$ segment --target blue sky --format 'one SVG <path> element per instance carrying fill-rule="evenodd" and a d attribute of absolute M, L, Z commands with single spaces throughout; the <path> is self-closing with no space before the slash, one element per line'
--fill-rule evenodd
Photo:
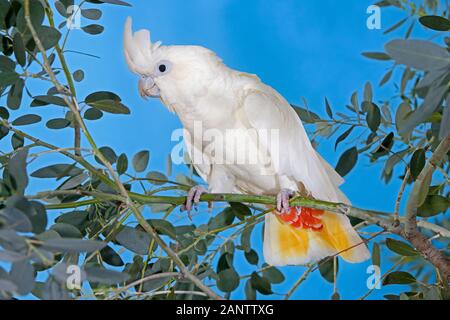
<path fill-rule="evenodd" d="M 139 150 L 146 149 L 151 151 L 151 169 L 164 172 L 167 157 L 175 143 L 170 140 L 171 132 L 181 126 L 176 116 L 168 112 L 158 100 L 145 101 L 140 98 L 137 91 L 137 77 L 128 70 L 122 54 L 122 27 L 127 16 L 133 16 L 133 28 L 147 28 L 151 30 L 153 41 L 160 40 L 165 44 L 192 44 L 205 46 L 216 52 L 228 66 L 243 71 L 257 74 L 263 81 L 276 89 L 290 102 L 300 104 L 303 96 L 307 101 L 311 110 L 324 116 L 324 96 L 328 98 L 334 110 L 343 111 L 353 91 L 362 91 L 365 82 L 369 79 L 374 85 L 375 97 L 388 98 L 394 90 L 375 86 L 390 65 L 366 59 L 359 54 L 364 51 L 382 51 L 383 45 L 390 38 L 401 37 L 404 33 L 395 33 L 385 36 L 381 32 L 401 18 L 398 10 L 382 9 L 382 30 L 370 30 L 366 28 L 366 8 L 373 2 L 359 0 L 337 1 L 333 0 L 307 1 L 220 0 L 216 1 L 198 0 L 147 0 L 143 1 L 131 1 L 133 8 L 102 5 L 103 16 L 99 22 L 106 27 L 104 33 L 98 36 L 88 36 L 78 29 L 71 33 L 67 49 L 75 50 L 97 55 L 100 60 L 67 52 L 70 70 L 83 68 L 86 74 L 84 81 L 77 85 L 79 99 L 94 91 L 107 90 L 118 93 L 133 112 L 128 116 L 107 115 L 100 121 L 87 123 L 98 145 L 108 145 L 113 147 L 117 154 L 124 152 L 130 157 Z M 396 180 L 387 185 L 380 181 L 380 166 L 372 166 L 364 159 L 347 177 L 343 189 L 355 206 L 379 210 L 392 211 L 399 186 Z M 357 265 L 340 263 L 338 286 L 342 298 L 353 299 L 362 296 L 366 291 L 366 269 L 370 262 Z M 326 283 L 316 271 L 301 286 L 293 298 L 302 299 L 329 299 L 332 293 L 332 285 Z M 69 130 L 48 132 L 37 126 L 30 127 L 30 132 L 56 144 L 68 145 L 72 144 L 72 134 Z M 320 152 L 332 165 L 336 164 L 339 156 L 349 145 L 342 144 L 335 153 L 333 141 L 321 143 Z M 273 289 L 277 292 L 286 292 L 303 271 L 303 267 L 286 267 L 287 280 Z M 380 298 L 386 293 L 397 292 L 398 288 L 394 287 L 375 291 L 370 298 Z M 254 232 L 254 244 L 261 254 L 260 229 Z M 30 87 L 30 92 L 41 93 L 43 86 Z M 388 269 L 388 260 L 383 258 L 382 271 Z M 185 167 L 175 167 L 174 174 L 185 171 Z M 240 262 L 238 268 L 249 270 L 248 265 Z M 242 297 L 241 290 L 231 296 L 237 298 Z M 82 25 L 91 23 L 83 18 Z M 43 110 L 53 115 L 59 112 Z M 22 112 L 31 112 L 27 106 Z"/>

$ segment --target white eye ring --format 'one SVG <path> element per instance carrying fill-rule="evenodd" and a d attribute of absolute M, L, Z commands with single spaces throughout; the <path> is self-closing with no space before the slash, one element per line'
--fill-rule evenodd
<path fill-rule="evenodd" d="M 171 69 L 172 65 L 169 61 L 165 60 L 161 60 L 156 66 L 155 74 L 159 76 L 159 75 L 163 75 L 169 73 Z"/>

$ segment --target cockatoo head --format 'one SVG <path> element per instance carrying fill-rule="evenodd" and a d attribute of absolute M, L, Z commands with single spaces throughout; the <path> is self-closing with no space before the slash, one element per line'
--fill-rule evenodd
<path fill-rule="evenodd" d="M 219 58 L 211 51 L 205 48 L 198 46 L 162 46 L 161 42 L 151 43 L 150 32 L 144 29 L 138 31 L 133 34 L 132 29 L 132 19 L 128 17 L 125 25 L 124 36 L 124 52 L 127 63 L 131 71 L 132 71 L 140 76 L 138 86 L 140 95 L 145 98 L 150 97 L 160 97 L 167 106 L 175 103 L 184 97 L 191 97 L 202 94 L 210 81 L 214 78 L 214 74 L 217 74 L 216 69 L 223 66 Z"/>

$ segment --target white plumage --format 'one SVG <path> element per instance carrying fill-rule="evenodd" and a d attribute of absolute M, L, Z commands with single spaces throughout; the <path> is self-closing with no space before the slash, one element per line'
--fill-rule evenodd
<path fill-rule="evenodd" d="M 185 129 L 185 141 L 189 155 L 198 173 L 208 184 L 210 192 L 277 195 L 283 188 L 302 192 L 307 191 L 313 198 L 334 202 L 350 203 L 338 187 L 344 181 L 335 171 L 313 148 L 298 116 L 285 99 L 272 88 L 262 83 L 257 76 L 229 69 L 211 50 L 196 46 L 162 46 L 158 43 L 154 45 L 150 43 L 150 33 L 145 30 L 138 31 L 132 36 L 130 18 L 126 23 L 124 39 L 124 53 L 130 69 L 141 76 L 150 77 L 158 88 L 162 102 L 179 117 Z M 279 219 L 276 214 L 267 214 L 265 224 L 264 255 L 267 262 L 273 265 L 304 264 L 347 249 L 341 256 L 352 263 L 364 260 L 370 255 L 346 216 L 326 212 L 323 217 L 324 231 L 318 231 L 293 228 Z M 257 159 L 255 163 L 224 163 L 216 155 L 231 152 L 245 152 L 253 149 Z M 222 137 L 219 146 L 224 149 L 220 152 L 195 128 L 200 123 L 203 132 L 213 132 Z M 171 64 L 168 74 L 159 74 L 155 69 L 161 65 L 161 60 Z M 239 132 L 238 140 L 226 135 L 230 132 Z M 267 133 L 277 132 L 277 142 Z M 194 163 L 199 156 L 204 160 Z M 342 246 L 357 246 L 349 249 Z"/>

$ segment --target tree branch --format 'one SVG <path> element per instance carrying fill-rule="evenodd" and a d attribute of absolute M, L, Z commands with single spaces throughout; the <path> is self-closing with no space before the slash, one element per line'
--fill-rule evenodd
<path fill-rule="evenodd" d="M 420 207 L 423 197 L 423 192 L 428 191 L 428 187 L 435 168 L 440 165 L 450 149 L 450 133 L 442 140 L 427 163 L 420 173 L 416 180 L 410 193 L 406 207 L 406 211 L 404 227 L 405 238 L 429 261 L 438 269 L 448 282 L 450 278 L 450 261 L 445 257 L 443 253 L 433 246 L 431 242 L 418 230 L 418 224 L 416 219 L 418 207 Z"/>

